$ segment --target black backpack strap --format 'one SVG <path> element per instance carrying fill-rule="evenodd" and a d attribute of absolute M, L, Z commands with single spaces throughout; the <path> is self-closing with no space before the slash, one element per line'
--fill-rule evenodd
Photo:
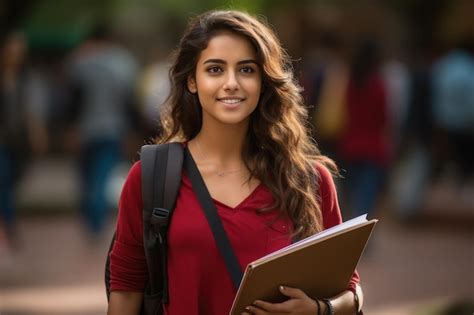
<path fill-rule="evenodd" d="M 210 226 L 217 246 L 225 262 L 234 284 L 235 288 L 239 287 L 243 274 L 236 256 L 232 249 L 231 244 L 225 231 L 221 220 L 218 215 L 216 207 L 193 159 L 187 147 L 185 150 L 184 167 L 191 181 L 193 189 L 196 194 Z"/>
<path fill-rule="evenodd" d="M 143 212 L 144 248 L 146 257 L 149 277 L 149 281 L 146 294 L 156 294 L 163 293 L 163 302 L 168 303 L 167 251 L 167 232 L 171 216 L 180 187 L 183 158 L 183 148 L 181 143 L 170 143 L 169 144 L 153 145 L 146 145 L 142 147 L 141 154 L 141 165 Z"/>

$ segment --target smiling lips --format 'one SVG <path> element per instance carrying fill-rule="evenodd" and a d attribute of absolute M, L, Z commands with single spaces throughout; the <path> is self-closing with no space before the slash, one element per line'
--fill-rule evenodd
<path fill-rule="evenodd" d="M 245 100 L 245 98 L 235 97 L 226 97 L 224 98 L 219 98 L 218 100 L 226 105 L 226 107 L 238 107 L 236 106 Z"/>

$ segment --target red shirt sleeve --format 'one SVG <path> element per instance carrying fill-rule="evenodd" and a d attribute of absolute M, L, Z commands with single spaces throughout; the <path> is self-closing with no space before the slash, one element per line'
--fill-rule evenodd
<path fill-rule="evenodd" d="M 143 206 L 141 192 L 141 167 L 140 162 L 136 162 L 131 168 L 123 187 L 119 202 L 119 212 L 117 221 L 115 241 L 110 256 L 111 291 L 118 290 L 143 292 L 147 278 L 147 268 L 145 255 L 143 245 L 143 233 L 142 210 Z"/>
<path fill-rule="evenodd" d="M 333 178 L 331 174 L 327 168 L 322 165 L 318 163 L 316 166 L 319 176 L 319 184 L 321 211 L 322 212 L 324 229 L 327 229 L 338 224 L 342 223 L 342 219 L 341 212 L 339 207 L 336 189 Z M 348 286 L 348 290 L 355 292 L 356 285 L 360 281 L 358 272 L 356 270 L 353 274 Z"/>

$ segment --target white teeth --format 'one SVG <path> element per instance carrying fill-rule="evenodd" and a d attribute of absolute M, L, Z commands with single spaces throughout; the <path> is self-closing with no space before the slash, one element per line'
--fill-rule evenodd
<path fill-rule="evenodd" d="M 242 99 L 221 99 L 221 101 L 227 104 L 234 104 L 238 103 L 242 101 Z"/>

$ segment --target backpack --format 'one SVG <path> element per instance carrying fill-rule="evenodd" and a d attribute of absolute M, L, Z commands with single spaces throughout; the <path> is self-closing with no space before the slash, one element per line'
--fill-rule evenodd
<path fill-rule="evenodd" d="M 144 247 L 149 278 L 144 293 L 144 298 L 140 314 L 147 315 L 163 314 L 162 305 L 168 303 L 167 253 L 167 232 L 170 220 L 180 186 L 183 161 L 183 147 L 181 143 L 167 143 L 158 145 L 146 145 L 141 148 L 141 173 L 143 208 L 142 212 L 143 216 Z M 108 251 L 105 269 L 105 280 L 106 292 L 108 302 L 110 295 L 110 255 L 115 239 L 115 232 Z"/>

